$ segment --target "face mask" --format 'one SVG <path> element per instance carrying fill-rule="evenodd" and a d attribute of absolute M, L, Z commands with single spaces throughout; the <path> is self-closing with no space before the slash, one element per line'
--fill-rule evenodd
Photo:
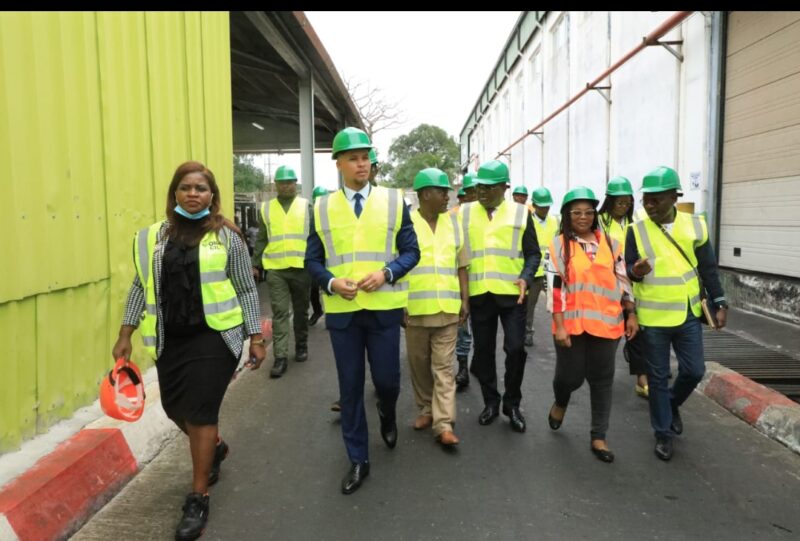
<path fill-rule="evenodd" d="M 178 214 L 188 219 L 193 220 L 198 220 L 204 218 L 210 214 L 210 210 L 208 207 L 198 212 L 193 214 L 188 212 L 179 205 L 175 205 L 174 211 Z"/>

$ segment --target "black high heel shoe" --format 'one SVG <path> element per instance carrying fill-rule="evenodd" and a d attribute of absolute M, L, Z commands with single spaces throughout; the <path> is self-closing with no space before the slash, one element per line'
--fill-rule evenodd
<path fill-rule="evenodd" d="M 561 427 L 563 420 L 563 415 L 561 420 L 555 419 L 552 415 L 553 410 L 557 405 L 555 402 L 551 407 L 548 413 L 548 421 L 549 427 L 553 430 L 557 430 Z M 565 416 L 566 411 L 565 409 L 564 414 Z"/>
<path fill-rule="evenodd" d="M 591 446 L 591 450 L 594 455 L 601 461 L 607 463 L 612 463 L 615 459 L 613 452 L 607 449 L 601 449 Z"/>

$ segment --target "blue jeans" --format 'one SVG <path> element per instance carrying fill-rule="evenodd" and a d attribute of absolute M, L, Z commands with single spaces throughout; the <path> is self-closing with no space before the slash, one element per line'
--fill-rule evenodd
<path fill-rule="evenodd" d="M 683 404 L 701 380 L 705 372 L 701 323 L 699 319 L 689 312 L 686 321 L 681 325 L 673 327 L 646 327 L 643 334 L 647 348 L 647 364 L 649 391 L 649 401 L 651 424 L 657 438 L 672 438 L 674 434 L 670 428 L 672 421 L 672 411 Z M 678 361 L 678 374 L 671 389 L 668 384 L 670 353 L 670 344 L 673 348 Z"/>
<path fill-rule="evenodd" d="M 470 333 L 468 321 L 458 327 L 456 350 L 456 357 L 468 357 L 469 355 L 472 343 L 472 337 Z"/>

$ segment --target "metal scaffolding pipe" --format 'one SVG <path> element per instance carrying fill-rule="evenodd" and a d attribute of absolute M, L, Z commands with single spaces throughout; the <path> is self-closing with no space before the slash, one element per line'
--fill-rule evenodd
<path fill-rule="evenodd" d="M 528 130 L 520 137 L 497 154 L 495 159 L 507 153 L 515 146 L 555 117 L 570 106 L 590 90 L 595 88 L 599 83 L 637 54 L 646 47 L 657 44 L 659 39 L 693 13 L 693 11 L 679 11 L 671 16 L 649 34 L 643 38 L 642 42 L 617 61 L 591 82 L 587 83 L 585 88 L 579 92 L 560 107 L 536 125 Z"/>

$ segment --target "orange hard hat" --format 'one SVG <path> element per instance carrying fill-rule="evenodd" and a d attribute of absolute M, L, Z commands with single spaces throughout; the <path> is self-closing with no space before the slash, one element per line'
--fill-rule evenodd
<path fill-rule="evenodd" d="M 132 422 L 138 420 L 144 412 L 145 395 L 142 375 L 138 367 L 131 361 L 122 358 L 117 360 L 115 366 L 101 382 L 99 391 L 100 405 L 105 414 L 116 419 Z"/>

